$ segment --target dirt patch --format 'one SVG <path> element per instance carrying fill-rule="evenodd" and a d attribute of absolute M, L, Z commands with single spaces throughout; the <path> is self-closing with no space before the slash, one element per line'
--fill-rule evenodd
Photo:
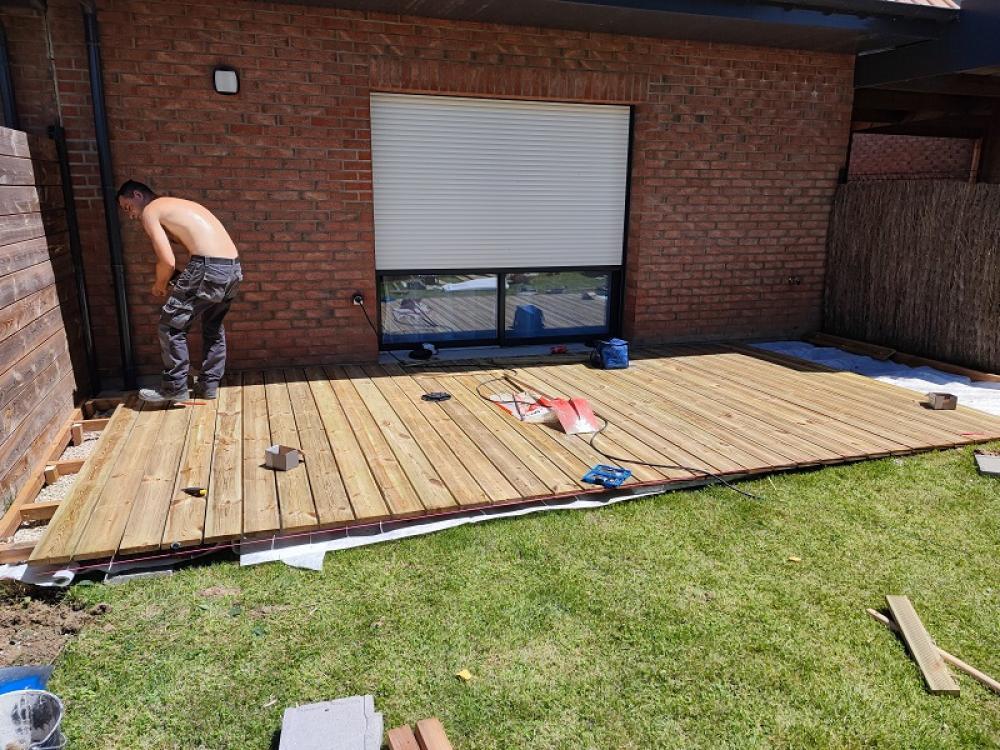
<path fill-rule="evenodd" d="M 86 610 L 78 603 L 69 602 L 62 594 L 42 594 L 17 586 L 5 586 L 0 592 L 0 667 L 28 665 L 42 665 L 52 663 L 64 647 L 84 626 L 108 611 L 108 605 L 98 605 Z"/>
<path fill-rule="evenodd" d="M 242 593 L 240 588 L 236 587 L 214 586 L 213 587 L 207 588 L 199 592 L 202 597 L 215 597 L 238 596 Z"/>

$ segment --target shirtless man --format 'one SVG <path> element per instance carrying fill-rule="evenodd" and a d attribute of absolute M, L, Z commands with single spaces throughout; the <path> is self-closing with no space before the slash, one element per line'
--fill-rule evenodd
<path fill-rule="evenodd" d="M 226 344 L 223 322 L 243 277 L 236 247 L 223 225 L 209 210 L 197 203 L 179 198 L 157 196 L 146 184 L 130 180 L 122 185 L 117 194 L 119 207 L 132 219 L 139 221 L 151 241 L 156 256 L 155 279 L 151 293 L 158 298 L 168 297 L 168 285 L 175 272 L 176 261 L 171 241 L 184 245 L 191 257 L 184 270 L 174 281 L 172 290 L 162 309 L 158 330 L 164 368 L 160 387 L 139 390 L 139 398 L 150 403 L 162 403 L 188 400 L 190 396 L 188 385 L 189 361 L 187 333 L 196 317 L 202 318 L 204 359 L 195 388 L 195 397 L 214 399 L 225 368 Z"/>

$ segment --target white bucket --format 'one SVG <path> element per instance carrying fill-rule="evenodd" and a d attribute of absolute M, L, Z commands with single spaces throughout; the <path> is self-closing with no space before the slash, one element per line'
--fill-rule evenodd
<path fill-rule="evenodd" d="M 19 690 L 0 695 L 0 748 L 22 748 L 26 750 L 62 750 L 66 744 L 66 740 L 59 729 L 64 713 L 63 703 L 57 696 L 49 692 L 40 690 Z"/>

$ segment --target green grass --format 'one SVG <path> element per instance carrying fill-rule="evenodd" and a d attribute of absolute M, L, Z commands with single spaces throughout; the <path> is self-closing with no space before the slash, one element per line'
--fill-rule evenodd
<path fill-rule="evenodd" d="M 931 697 L 899 639 L 863 614 L 865 606 L 884 607 L 885 593 L 908 593 L 937 643 L 987 672 L 1000 676 L 1000 482 L 976 475 L 969 449 L 854 465 L 765 479 L 745 485 L 765 498 L 757 503 L 720 488 L 655 497 L 594 511 L 552 513 L 460 528 L 440 534 L 328 555 L 323 573 L 302 572 L 274 564 L 244 570 L 229 562 L 182 570 L 173 578 L 74 588 L 73 597 L 112 604 L 111 614 L 77 638 L 60 659 L 51 688 L 68 700 L 65 727 L 74 748 L 268 748 L 286 705 L 371 692 L 389 727 L 437 714 L 459 750 L 571 748 L 967 748 L 1000 746 L 1000 698 L 960 675 L 961 697 Z M 199 594 L 212 585 L 240 590 L 218 598 Z M 463 667 L 475 674 L 467 685 L 453 677 Z"/>

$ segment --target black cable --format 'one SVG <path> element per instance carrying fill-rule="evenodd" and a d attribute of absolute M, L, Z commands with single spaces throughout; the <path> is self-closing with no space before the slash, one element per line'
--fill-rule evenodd
<path fill-rule="evenodd" d="M 599 417 L 603 422 L 602 427 L 592 434 L 588 442 L 591 448 L 609 460 L 620 463 L 627 463 L 654 468 L 670 469 L 684 471 L 694 474 L 699 474 L 711 479 L 717 484 L 722 485 L 736 493 L 753 500 L 763 500 L 762 497 L 741 489 L 719 474 L 704 469 L 676 464 L 662 464 L 644 461 L 632 458 L 619 457 L 611 454 L 595 445 L 595 439 L 603 433 L 610 424 L 606 419 Z"/>
<path fill-rule="evenodd" d="M 359 304 L 368 323 L 377 336 L 379 334 L 378 329 L 372 320 L 363 301 Z M 407 363 L 390 350 L 385 351 L 402 366 L 407 366 Z"/>

